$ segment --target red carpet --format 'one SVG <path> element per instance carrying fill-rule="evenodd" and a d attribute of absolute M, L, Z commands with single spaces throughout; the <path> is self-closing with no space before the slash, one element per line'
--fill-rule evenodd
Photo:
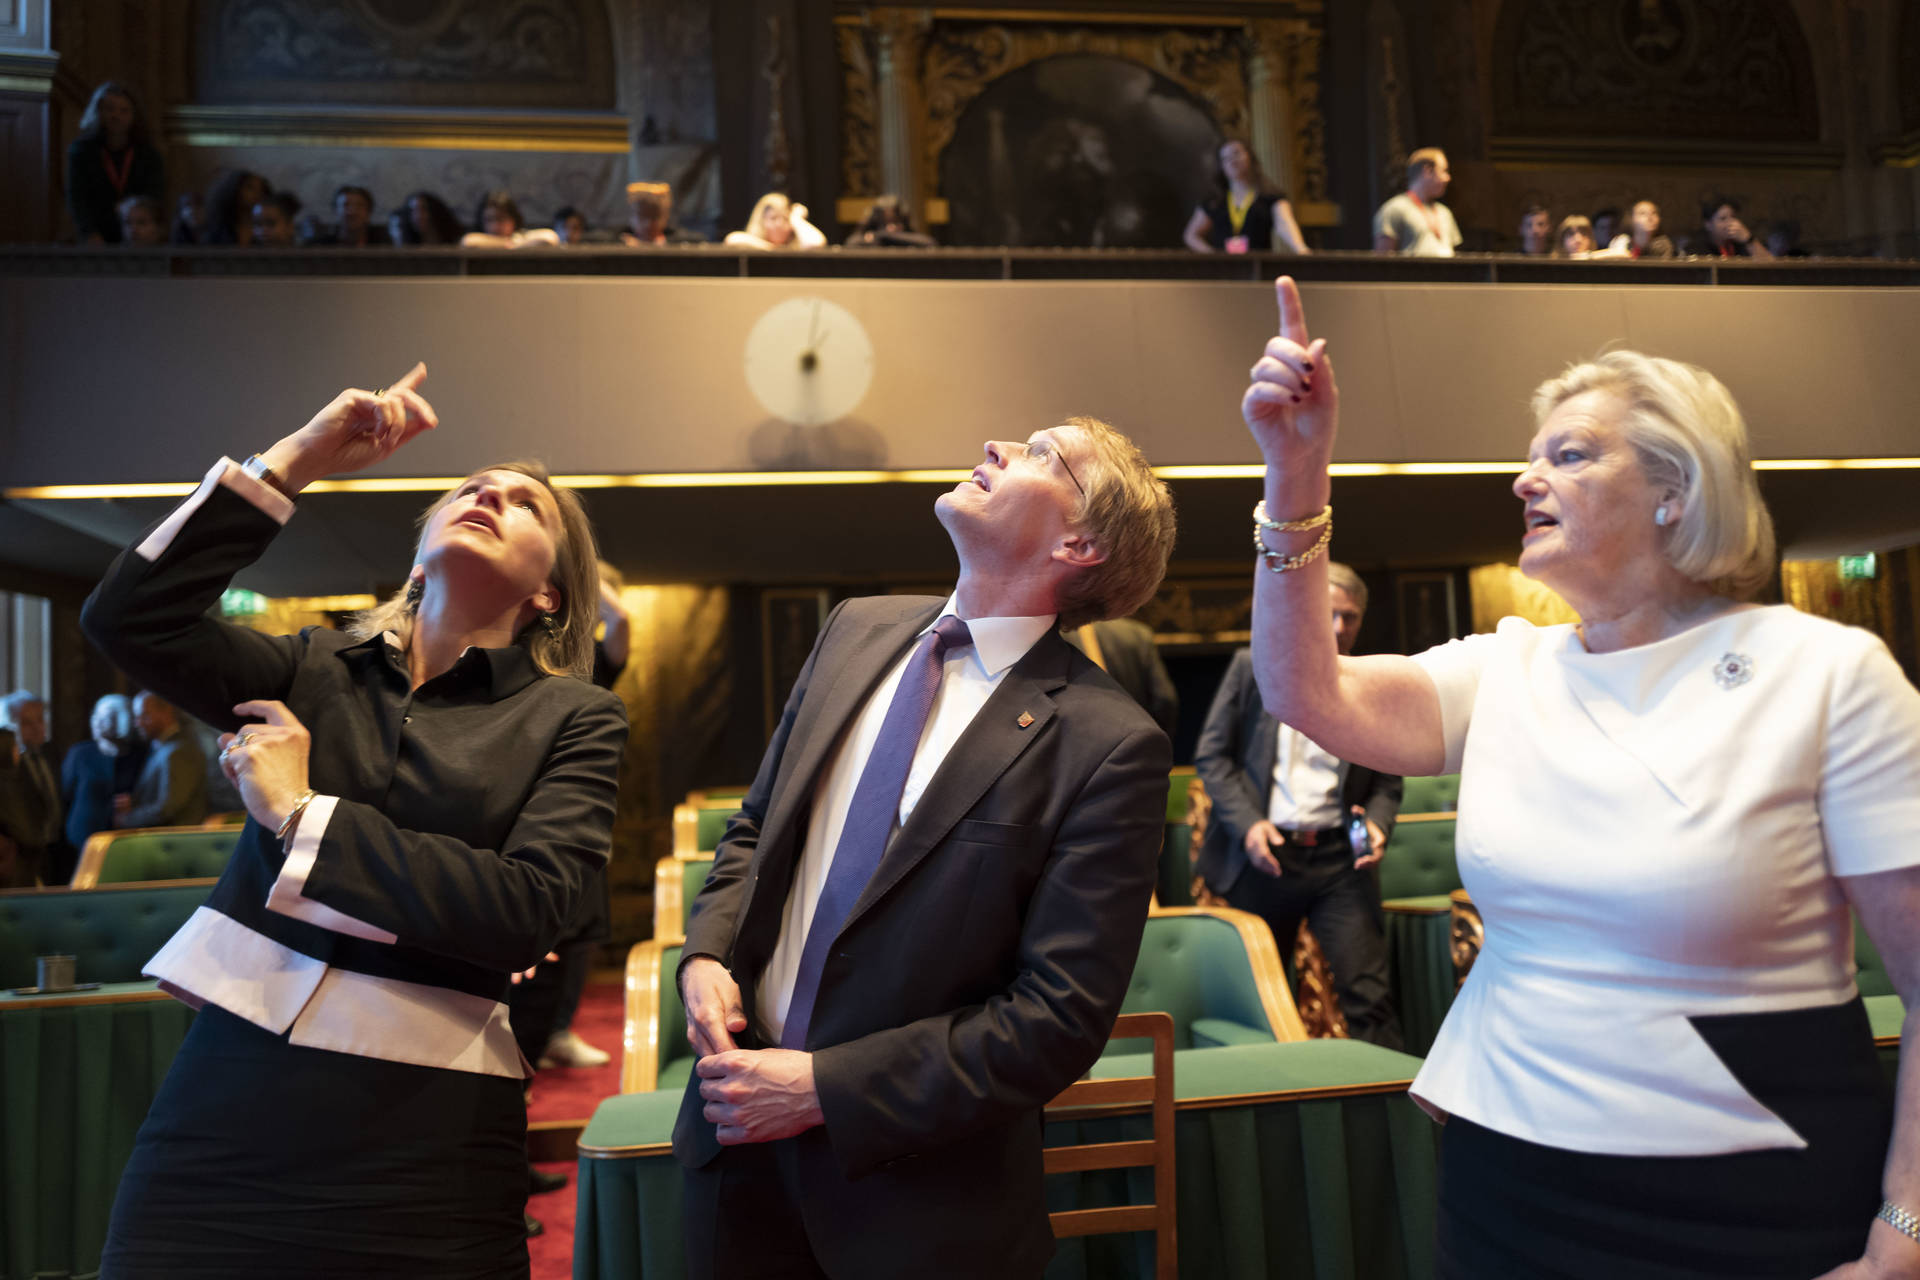
<path fill-rule="evenodd" d="M 573 1023 L 574 1030 L 589 1043 L 613 1055 L 611 1063 L 596 1069 L 542 1069 L 534 1080 L 529 1122 L 572 1120 L 583 1124 L 591 1117 L 600 1100 L 619 1091 L 620 1054 L 623 1029 L 623 1001 L 620 981 L 612 976 L 588 982 Z M 576 1206 L 575 1163 L 567 1161 L 541 1164 L 539 1169 L 568 1174 L 567 1188 L 530 1199 L 529 1210 L 545 1227 L 544 1234 L 529 1241 L 533 1280 L 570 1280 Z"/>

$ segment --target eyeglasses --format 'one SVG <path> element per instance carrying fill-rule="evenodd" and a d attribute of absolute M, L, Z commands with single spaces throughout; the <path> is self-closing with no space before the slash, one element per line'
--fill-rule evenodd
<path fill-rule="evenodd" d="M 1026 456 L 1043 464 L 1050 455 L 1057 458 L 1082 497 L 1086 497 L 1086 491 L 1073 472 L 1064 455 L 1049 439 L 1042 438 L 1029 441 L 1026 448 Z"/>

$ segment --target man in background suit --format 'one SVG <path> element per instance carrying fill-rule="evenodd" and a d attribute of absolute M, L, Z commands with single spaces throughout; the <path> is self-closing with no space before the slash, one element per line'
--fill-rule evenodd
<path fill-rule="evenodd" d="M 205 756 L 191 733 L 181 724 L 173 706 L 149 692 L 141 692 L 134 700 L 135 726 L 149 744 L 148 754 L 132 796 L 115 800 L 115 827 L 120 828 L 190 825 L 204 821 L 208 811 Z"/>
<path fill-rule="evenodd" d="M 1266 918 L 1285 957 L 1304 916 L 1326 955 L 1352 1036 L 1398 1050 L 1404 1045 L 1391 997 L 1379 891 L 1375 872 L 1396 818 L 1403 790 L 1403 779 L 1340 761 L 1265 712 L 1246 648 L 1235 652 L 1196 746 L 1195 765 L 1213 805 L 1197 864 L 1207 886 L 1230 904 Z M 1342 655 L 1351 652 L 1366 607 L 1366 586 L 1348 565 L 1329 563 L 1329 591 L 1337 648 Z M 1365 815 L 1370 840 L 1363 849 L 1348 843 L 1347 818 L 1356 811 Z"/>
<path fill-rule="evenodd" d="M 962 565 L 953 596 L 851 599 L 834 610 L 796 683 L 753 786 L 719 846 L 711 875 L 693 910 L 679 978 L 698 1061 L 674 1133 L 674 1151 L 686 1169 L 690 1277 L 978 1278 L 1039 1276 L 1053 1250 L 1042 1186 L 1040 1109 L 1101 1053 L 1133 971 L 1154 876 L 1171 754 L 1167 737 L 1111 679 L 1061 637 L 1059 628 L 1132 612 L 1158 588 L 1175 534 L 1170 498 L 1133 445 L 1102 422 L 1076 418 L 1019 442 L 990 442 L 972 477 L 935 502 Z"/>
<path fill-rule="evenodd" d="M 15 876 L 19 884 L 31 886 L 61 860 L 55 856 L 62 843 L 64 819 L 59 779 L 60 771 L 49 744 L 50 728 L 44 699 L 23 688 L 0 698 L 0 726 L 13 730 L 18 754 L 13 781 L 17 851 Z"/>

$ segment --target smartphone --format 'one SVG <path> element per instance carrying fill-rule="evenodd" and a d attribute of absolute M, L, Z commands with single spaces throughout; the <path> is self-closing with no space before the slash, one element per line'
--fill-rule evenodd
<path fill-rule="evenodd" d="M 1347 829 L 1349 841 L 1353 849 L 1356 859 L 1372 854 L 1371 836 L 1365 813 L 1354 813 L 1349 815 Z"/>

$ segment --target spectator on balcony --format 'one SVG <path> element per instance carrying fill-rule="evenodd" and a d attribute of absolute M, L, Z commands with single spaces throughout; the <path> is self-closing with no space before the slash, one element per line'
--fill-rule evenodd
<path fill-rule="evenodd" d="M 1556 232 L 1553 256 L 1557 258 L 1586 258 L 1592 255 L 1596 245 L 1594 229 L 1591 221 L 1583 215 L 1573 214 L 1563 219 Z"/>
<path fill-rule="evenodd" d="M 1756 240 L 1741 218 L 1741 206 L 1734 198 L 1716 194 L 1703 201 L 1701 208 L 1702 231 L 1689 246 L 1693 256 L 1771 260 L 1775 255 L 1763 244 Z"/>
<path fill-rule="evenodd" d="M 724 240 L 727 246 L 766 249 L 813 249 L 825 247 L 826 236 L 808 221 L 806 206 L 793 202 L 783 193 L 768 193 L 757 202 L 745 229 L 729 233 Z"/>
<path fill-rule="evenodd" d="M 1196 208 L 1182 236 L 1186 245 L 1197 252 L 1263 252 L 1281 249 L 1296 254 L 1309 253 L 1288 197 L 1271 183 L 1246 143 L 1233 138 L 1219 146 L 1215 193 L 1209 201 Z"/>
<path fill-rule="evenodd" d="M 411 193 L 389 219 L 389 231 L 394 243 L 404 245 L 459 245 L 464 229 L 457 217 L 443 200 L 433 193 L 422 190 Z"/>
<path fill-rule="evenodd" d="M 137 783 L 146 757 L 146 744 L 134 733 L 130 700 L 121 694 L 108 694 L 96 701 L 90 719 L 91 738 L 70 748 L 63 762 L 61 772 L 61 795 L 66 814 L 64 832 L 69 854 L 82 849 L 91 835 L 114 828 L 114 796 L 132 793 Z M 49 868 L 48 883 L 64 883 L 71 879 L 72 866 Z"/>
<path fill-rule="evenodd" d="M 910 213 L 905 204 L 896 195 L 884 194 L 875 198 L 866 215 L 850 234 L 845 243 L 848 247 L 863 248 L 894 247 L 935 248 L 936 242 L 932 236 L 915 230 Z"/>
<path fill-rule="evenodd" d="M 272 194 L 271 184 L 262 176 L 250 171 L 237 169 L 223 172 L 209 190 L 199 223 L 199 244 L 250 246 L 255 239 L 252 212 L 255 206 Z"/>
<path fill-rule="evenodd" d="M 149 195 L 134 195 L 122 200 L 116 208 L 121 230 L 120 243 L 136 247 L 154 247 L 164 245 L 167 241 L 162 208 L 159 200 Z"/>
<path fill-rule="evenodd" d="M 332 204 L 335 221 L 330 233 L 320 242 L 350 248 L 388 247 L 393 243 L 387 227 L 374 219 L 375 201 L 369 189 L 356 185 L 342 185 L 333 193 Z"/>
<path fill-rule="evenodd" d="M 199 192 L 188 191 L 179 196 L 169 238 L 172 244 L 193 245 L 201 242 L 201 228 L 204 217 L 204 206 Z"/>
<path fill-rule="evenodd" d="M 122 230 L 116 210 L 120 202 L 132 196 L 164 197 L 166 186 L 164 161 L 151 141 L 146 123 L 130 90 L 111 79 L 96 87 L 83 113 L 77 135 L 66 155 L 66 186 L 68 205 L 78 241 L 84 244 L 121 243 Z"/>
<path fill-rule="evenodd" d="M 208 812 L 204 756 L 193 735 L 182 725 L 173 706 L 150 692 L 141 692 L 132 702 L 135 725 L 147 746 L 147 754 L 132 793 L 115 795 L 113 826 L 120 828 L 189 825 L 201 822 Z"/>
<path fill-rule="evenodd" d="M 1407 162 L 1407 190 L 1388 199 L 1376 213 L 1374 221 L 1375 252 L 1411 256 L 1451 256 L 1464 239 L 1449 208 L 1440 202 L 1452 178 L 1446 156 L 1439 148 L 1422 148 L 1411 153 Z"/>
<path fill-rule="evenodd" d="M 589 231 L 587 222 L 583 214 L 573 205 L 565 205 L 554 213 L 552 229 L 562 246 L 575 247 L 586 243 Z"/>
<path fill-rule="evenodd" d="M 289 249 L 297 246 L 296 221 L 300 216 L 301 203 L 291 191 L 281 191 L 270 194 L 254 205 L 252 211 L 252 243 L 257 247 L 272 249 Z"/>
<path fill-rule="evenodd" d="M 483 197 L 476 213 L 476 230 L 467 233 L 459 242 L 464 248 L 493 248 L 556 247 L 562 242 L 555 232 L 546 228 L 527 229 L 525 219 L 512 195 L 504 190 L 494 190 Z"/>
<path fill-rule="evenodd" d="M 1640 200 L 1633 205 L 1629 215 L 1628 230 L 1614 237 L 1596 256 L 1659 259 L 1669 259 L 1675 256 L 1674 245 L 1668 237 L 1660 234 L 1661 217 L 1658 205 L 1652 200 Z"/>
<path fill-rule="evenodd" d="M 1597 248 L 1609 246 L 1619 232 L 1620 212 L 1617 207 L 1608 206 L 1596 211 L 1591 217 L 1592 235 Z"/>
<path fill-rule="evenodd" d="M 672 221 L 672 188 L 667 182 L 630 182 L 626 189 L 629 211 L 628 227 L 620 234 L 620 242 L 630 247 L 707 243 L 707 237 L 674 225 Z"/>
<path fill-rule="evenodd" d="M 1776 258 L 1805 258 L 1813 255 L 1800 242 L 1801 231 L 1799 222 L 1793 220 L 1781 219 L 1768 223 L 1761 239 L 1766 249 Z"/>
<path fill-rule="evenodd" d="M 1525 256 L 1549 256 L 1553 252 L 1551 213 L 1543 206 L 1535 204 L 1529 206 L 1521 216 L 1519 226 L 1519 253 Z"/>

